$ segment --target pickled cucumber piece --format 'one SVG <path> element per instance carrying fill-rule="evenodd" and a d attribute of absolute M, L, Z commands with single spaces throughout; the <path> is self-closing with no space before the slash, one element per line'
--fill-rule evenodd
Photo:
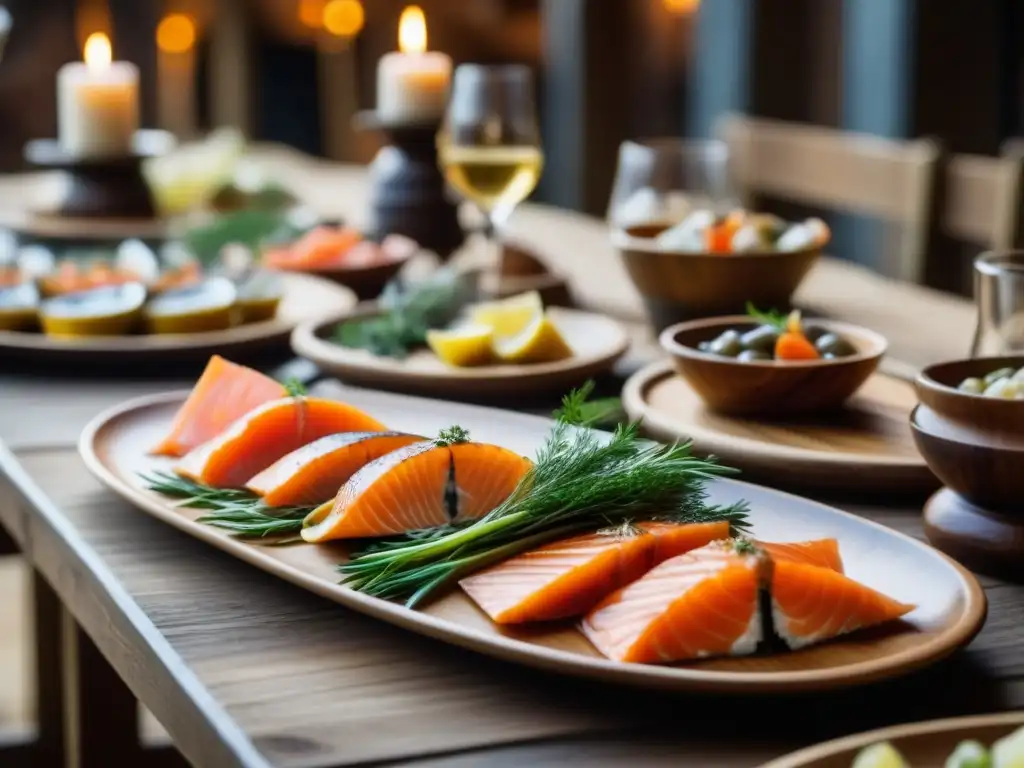
<path fill-rule="evenodd" d="M 213 277 L 191 284 L 166 290 L 148 302 L 143 311 L 146 330 L 151 333 L 168 334 L 193 333 L 227 329 L 234 325 L 238 313 L 235 307 L 237 292 L 234 284 L 225 277 Z"/>
<path fill-rule="evenodd" d="M 981 379 L 973 377 L 969 377 L 961 382 L 957 389 L 960 391 L 972 394 L 983 394 L 985 390 L 984 382 Z"/>
<path fill-rule="evenodd" d="M 992 747 L 991 754 L 991 768 L 1024 768 L 1024 728 L 1020 728 L 1007 736 L 995 742 Z"/>
<path fill-rule="evenodd" d="M 895 748 L 888 741 L 864 748 L 856 757 L 851 768 L 912 768 L 909 764 Z"/>
<path fill-rule="evenodd" d="M 991 768 L 991 762 L 988 750 L 979 742 L 971 740 L 960 742 L 945 763 L 945 768 Z"/>
<path fill-rule="evenodd" d="M 140 283 L 135 282 L 97 288 L 85 291 L 65 294 L 44 301 L 40 308 L 40 319 L 44 333 L 62 337 L 76 337 L 122 335 L 132 332 L 139 318 L 146 295 L 146 288 Z"/>

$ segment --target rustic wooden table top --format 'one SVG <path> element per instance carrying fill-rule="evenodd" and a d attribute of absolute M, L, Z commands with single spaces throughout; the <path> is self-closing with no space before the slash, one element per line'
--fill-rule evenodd
<path fill-rule="evenodd" d="M 713 698 L 657 694 L 566 679 L 501 663 L 384 625 L 292 587 L 168 528 L 115 498 L 88 475 L 74 448 L 82 426 L 100 410 L 134 396 L 189 386 L 194 372 L 110 380 L 72 374 L 36 376 L 0 369 L 0 465 L 0 519 L 139 699 L 160 719 L 183 754 L 199 766 L 326 766 L 404 762 L 419 765 L 715 765 L 747 768 L 816 741 L 881 725 L 1024 706 L 1024 647 L 1017 636 L 1024 611 L 1024 588 L 983 577 L 990 604 L 988 624 L 967 651 L 937 666 L 899 681 L 844 692 L 787 698 Z M 892 356 L 915 366 L 964 355 L 974 327 L 970 303 L 891 283 L 854 267 L 824 260 L 801 290 L 798 303 L 840 318 L 870 325 L 890 338 Z M 581 303 L 638 319 L 639 305 L 606 240 L 604 226 L 591 218 L 525 205 L 515 218 L 515 231 L 569 275 Z M 360 171 L 298 161 L 286 152 L 264 154 L 286 181 L 332 200 L 359 200 Z M 846 499 L 823 500 L 919 537 L 921 499 Z M 638 330 L 638 347 L 623 366 L 628 370 L 656 353 Z"/>

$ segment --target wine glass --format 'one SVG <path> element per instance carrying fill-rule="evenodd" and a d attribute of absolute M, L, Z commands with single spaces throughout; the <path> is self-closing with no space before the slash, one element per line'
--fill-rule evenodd
<path fill-rule="evenodd" d="M 719 140 L 656 138 L 642 141 L 626 141 L 620 144 L 616 174 L 607 214 L 609 222 L 613 227 L 624 228 L 644 224 L 676 224 L 692 210 L 708 209 L 722 214 L 739 204 L 729 179 L 728 146 Z"/>
<path fill-rule="evenodd" d="M 478 208 L 486 220 L 485 234 L 495 255 L 495 259 L 500 275 L 501 261 L 500 231 L 515 207 L 532 193 L 542 172 L 543 156 L 536 114 L 532 72 L 526 65 L 489 65 L 463 64 L 455 69 L 448 107 L 437 140 L 439 165 L 450 187 Z"/>
<path fill-rule="evenodd" d="M 971 351 L 971 357 L 986 357 L 1007 355 L 1024 352 L 1024 251 L 994 251 L 981 254 L 974 262 L 975 276 L 975 296 L 978 314 L 976 331 Z"/>

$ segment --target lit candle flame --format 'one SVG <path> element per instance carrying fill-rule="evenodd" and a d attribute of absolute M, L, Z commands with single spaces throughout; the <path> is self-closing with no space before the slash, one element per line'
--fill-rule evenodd
<path fill-rule="evenodd" d="M 424 13 L 420 7 L 413 5 L 405 8 L 401 15 L 399 25 L 399 50 L 403 53 L 424 53 L 427 48 L 427 31 Z"/>
<path fill-rule="evenodd" d="M 87 39 L 84 46 L 84 59 L 87 65 L 93 69 L 98 69 L 107 67 L 111 64 L 112 58 L 112 51 L 109 38 L 103 33 L 97 32 L 91 34 Z"/>

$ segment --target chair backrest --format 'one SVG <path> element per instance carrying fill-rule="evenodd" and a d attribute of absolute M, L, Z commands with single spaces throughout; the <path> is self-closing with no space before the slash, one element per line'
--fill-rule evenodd
<path fill-rule="evenodd" d="M 942 183 L 943 188 L 938 225 L 943 234 L 987 248 L 1004 249 L 1019 247 L 1021 243 L 1021 223 L 1022 185 L 1024 181 L 1024 153 L 1010 151 L 999 157 L 976 155 L 951 155 L 946 159 Z"/>
<path fill-rule="evenodd" d="M 941 152 L 938 143 L 932 139 L 896 140 L 816 126 L 728 114 L 717 126 L 719 136 L 729 145 L 733 179 L 746 204 L 760 195 L 841 212 L 870 216 L 900 226 L 899 243 L 882 270 L 893 277 L 914 282 L 921 282 L 937 209 L 937 169 Z"/>

